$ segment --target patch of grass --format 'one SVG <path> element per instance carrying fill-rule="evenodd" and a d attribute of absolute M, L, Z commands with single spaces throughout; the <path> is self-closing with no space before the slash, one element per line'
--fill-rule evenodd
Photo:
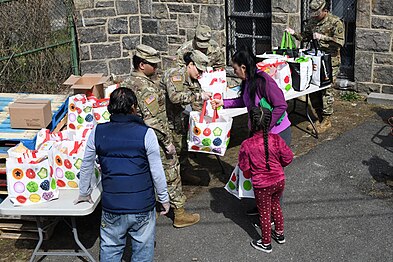
<path fill-rule="evenodd" d="M 362 98 L 357 92 L 353 91 L 345 91 L 347 92 L 343 92 L 340 97 L 342 100 L 350 102 L 357 101 L 361 100 Z"/>

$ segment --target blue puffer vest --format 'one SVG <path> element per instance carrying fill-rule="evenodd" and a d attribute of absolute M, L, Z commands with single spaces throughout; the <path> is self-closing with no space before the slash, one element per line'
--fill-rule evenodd
<path fill-rule="evenodd" d="M 103 210 L 113 213 L 126 214 L 132 214 L 149 211 L 153 209 L 155 205 L 155 195 L 153 183 L 146 152 L 144 140 L 148 128 L 139 117 L 132 115 L 115 114 L 110 116 L 110 122 L 96 126 L 95 141 L 96 152 L 100 161 L 102 172 L 102 185 L 103 189 L 102 198 L 102 204 Z"/>

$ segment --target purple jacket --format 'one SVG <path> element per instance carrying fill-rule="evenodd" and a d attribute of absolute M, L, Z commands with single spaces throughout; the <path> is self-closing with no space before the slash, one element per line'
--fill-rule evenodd
<path fill-rule="evenodd" d="M 287 104 L 283 93 L 276 83 L 267 73 L 263 72 L 258 72 L 258 75 L 264 79 L 259 78 L 258 78 L 256 83 L 257 85 L 256 94 L 254 104 L 254 106 L 259 106 L 259 102 L 263 96 L 265 97 L 270 105 L 273 107 L 271 123 L 269 129 L 271 133 L 277 134 L 288 128 L 291 124 L 289 120 L 287 114 L 284 118 L 282 122 L 278 125 L 276 124 L 279 119 L 286 110 L 287 108 Z M 253 105 L 250 102 L 250 98 L 248 89 L 249 84 L 246 78 L 245 89 L 242 96 L 237 98 L 231 99 L 224 99 L 224 108 L 234 108 L 247 107 L 248 112 Z M 248 115 L 248 126 L 250 130 L 251 128 L 250 117 Z M 262 83 L 263 79 L 265 80 L 266 84 L 265 87 Z"/>

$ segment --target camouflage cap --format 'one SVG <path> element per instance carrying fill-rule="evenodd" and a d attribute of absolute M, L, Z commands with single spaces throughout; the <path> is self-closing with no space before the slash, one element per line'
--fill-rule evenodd
<path fill-rule="evenodd" d="M 159 56 L 159 52 L 155 49 L 149 46 L 142 44 L 141 44 L 136 47 L 136 51 L 135 55 L 141 58 L 146 60 L 147 62 L 155 64 L 161 62 L 161 60 Z"/>
<path fill-rule="evenodd" d="M 205 25 L 199 25 L 196 30 L 195 37 L 195 43 L 198 48 L 205 49 L 209 47 L 209 42 L 211 38 L 211 29 L 209 26 Z"/>
<path fill-rule="evenodd" d="M 309 6 L 310 12 L 310 16 L 313 17 L 318 16 L 325 6 L 326 5 L 326 1 L 324 0 L 311 0 Z"/>
<path fill-rule="evenodd" d="M 209 62 L 209 58 L 204 54 L 201 51 L 197 50 L 193 50 L 190 57 L 194 63 L 198 70 L 202 71 L 206 71 L 206 68 Z"/>

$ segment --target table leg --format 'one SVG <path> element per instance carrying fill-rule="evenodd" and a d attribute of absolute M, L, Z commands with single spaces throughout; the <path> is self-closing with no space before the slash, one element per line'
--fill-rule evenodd
<path fill-rule="evenodd" d="M 318 132 L 316 126 L 315 126 L 313 121 L 312 120 L 311 116 L 309 114 L 309 96 L 307 93 L 306 98 L 306 108 L 305 106 L 306 115 L 313 128 L 314 132 L 314 137 L 318 139 Z"/>
<path fill-rule="evenodd" d="M 219 155 L 215 155 L 217 160 L 218 160 L 220 167 L 221 165 L 222 173 L 225 175 L 226 174 L 224 165 L 223 164 L 221 160 Z"/>
<path fill-rule="evenodd" d="M 293 113 L 301 116 L 306 118 L 310 123 L 314 131 L 315 132 L 309 132 L 297 126 L 296 127 L 301 130 L 305 132 L 318 139 L 318 132 L 315 126 L 309 113 L 309 96 L 307 93 L 306 97 L 305 106 L 305 110 L 306 114 L 304 115 L 296 111 L 297 103 L 297 98 L 293 99 L 293 105 L 292 110 L 287 114 L 289 115 Z"/>
<path fill-rule="evenodd" d="M 36 221 L 38 232 L 39 239 L 37 244 L 33 252 L 32 256 L 30 260 L 30 262 L 33 262 L 35 257 L 39 254 L 36 253 L 38 253 L 43 241 L 43 231 L 40 220 L 40 217 L 36 217 Z"/>
<path fill-rule="evenodd" d="M 80 241 L 78 237 L 77 229 L 76 224 L 75 217 L 71 217 L 72 228 L 72 232 L 73 232 L 74 239 L 77 244 L 88 258 L 93 262 L 95 262 L 95 260 L 90 254 Z"/>

